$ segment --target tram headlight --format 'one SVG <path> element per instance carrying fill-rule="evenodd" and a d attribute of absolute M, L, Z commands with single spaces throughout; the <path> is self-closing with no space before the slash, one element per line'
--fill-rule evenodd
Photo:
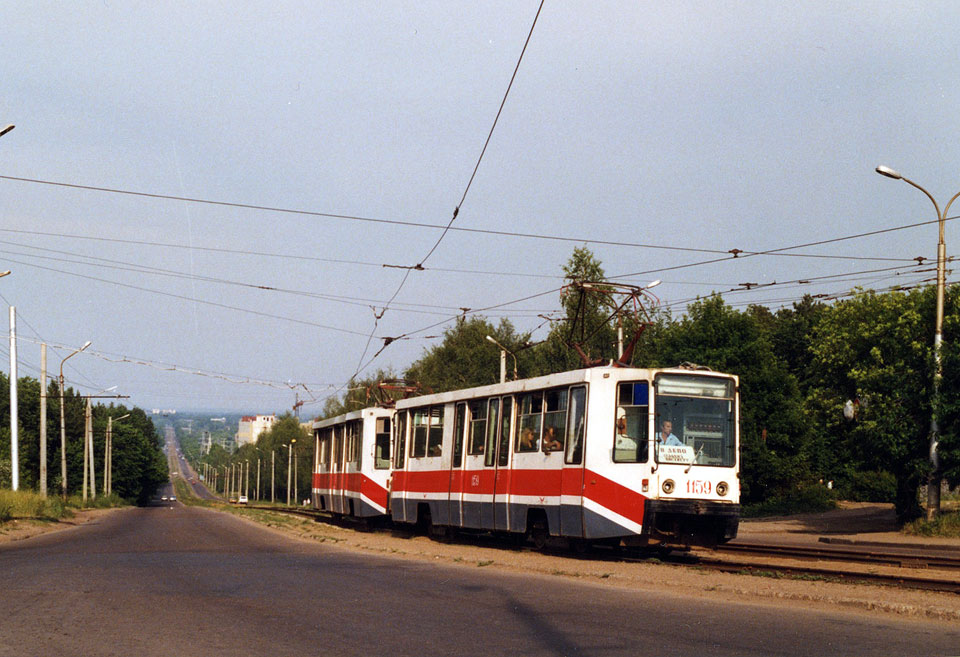
<path fill-rule="evenodd" d="M 663 492 L 668 495 L 672 494 L 675 488 L 675 484 L 673 480 L 668 479 L 663 482 L 662 487 Z"/>
<path fill-rule="evenodd" d="M 723 497 L 728 493 L 729 487 L 726 482 L 719 482 L 716 487 L 716 492 L 719 496 Z"/>

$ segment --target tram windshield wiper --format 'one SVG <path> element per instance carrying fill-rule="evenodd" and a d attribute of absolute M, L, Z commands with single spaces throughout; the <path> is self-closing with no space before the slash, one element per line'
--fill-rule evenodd
<path fill-rule="evenodd" d="M 700 449 L 696 453 L 693 458 L 689 463 L 687 467 L 684 472 L 686 475 L 689 471 L 696 462 L 700 456 L 703 450 L 704 446 L 702 443 Z"/>

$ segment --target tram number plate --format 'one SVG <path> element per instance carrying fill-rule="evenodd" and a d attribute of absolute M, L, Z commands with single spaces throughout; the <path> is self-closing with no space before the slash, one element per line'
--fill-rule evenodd
<path fill-rule="evenodd" d="M 686 484 L 687 494 L 700 495 L 708 495 L 712 493 L 713 487 L 711 482 L 706 480 L 687 480 Z"/>

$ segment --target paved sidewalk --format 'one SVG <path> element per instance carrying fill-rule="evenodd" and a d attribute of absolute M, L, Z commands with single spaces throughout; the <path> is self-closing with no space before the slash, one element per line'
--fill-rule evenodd
<path fill-rule="evenodd" d="M 795 545 L 818 544 L 872 544 L 910 548 L 950 550 L 960 551 L 960 538 L 945 538 L 918 536 L 902 533 L 897 529 L 893 504 L 857 503 L 843 502 L 838 509 L 822 513 L 803 514 L 755 519 L 742 519 L 739 528 L 737 542 L 781 543 Z"/>

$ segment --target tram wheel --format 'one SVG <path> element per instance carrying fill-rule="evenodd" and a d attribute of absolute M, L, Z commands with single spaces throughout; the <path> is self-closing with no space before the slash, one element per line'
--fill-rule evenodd
<path fill-rule="evenodd" d="M 546 547 L 550 536 L 547 521 L 544 519 L 538 519 L 531 522 L 531 525 L 528 531 L 530 537 L 535 547 L 539 550 L 544 550 Z"/>

